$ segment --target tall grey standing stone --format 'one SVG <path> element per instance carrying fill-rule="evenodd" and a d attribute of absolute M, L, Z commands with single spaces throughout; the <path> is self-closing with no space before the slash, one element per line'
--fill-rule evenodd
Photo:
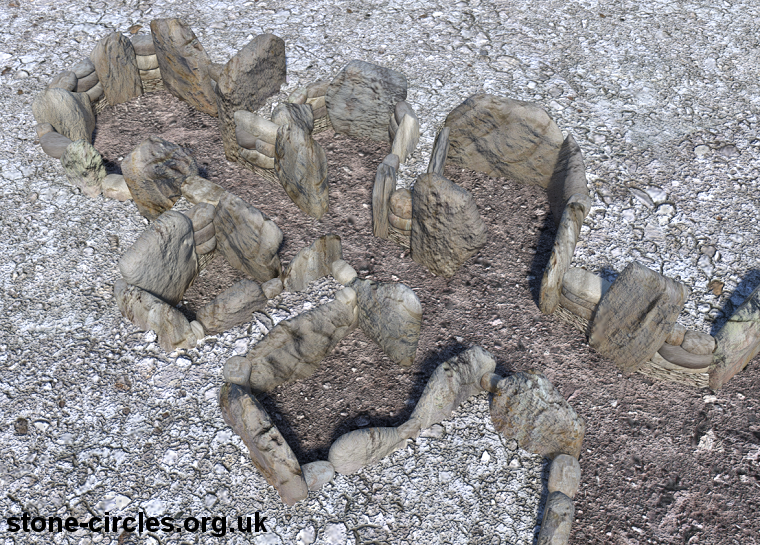
<path fill-rule="evenodd" d="M 173 305 L 177 304 L 196 276 L 198 263 L 194 247 L 192 224 L 191 220 L 183 214 L 175 211 L 167 211 L 156 219 L 140 236 L 119 261 L 119 268 L 125 280 L 130 284 L 145 290 Z"/>
<path fill-rule="evenodd" d="M 150 24 L 155 52 L 164 86 L 171 94 L 186 102 L 196 109 L 213 116 L 217 115 L 216 98 L 208 72 L 211 61 L 190 27 L 179 19 L 155 19 Z"/>
<path fill-rule="evenodd" d="M 578 194 L 584 195 L 589 198 L 584 204 L 584 218 L 589 212 L 591 203 L 585 171 L 585 165 L 582 152 L 572 134 L 568 134 L 561 146 L 556 165 L 547 189 L 547 194 L 553 218 L 556 226 L 559 227 L 563 211 L 572 196 Z"/>
<path fill-rule="evenodd" d="M 93 198 L 100 195 L 103 181 L 106 176 L 106 171 L 101 154 L 86 140 L 79 140 L 70 144 L 61 156 L 61 162 L 69 182 L 80 189 L 86 195 Z"/>
<path fill-rule="evenodd" d="M 97 43 L 90 56 L 96 70 L 99 81 L 103 86 L 105 97 L 110 105 L 126 102 L 142 94 L 143 90 L 136 61 L 135 52 L 131 42 L 119 32 L 113 32 Z"/>
<path fill-rule="evenodd" d="M 56 89 L 46 89 L 35 98 L 32 104 L 33 115 L 38 124 L 50 123 L 56 132 L 73 141 L 84 139 L 88 142 L 92 142 L 92 136 L 96 123 L 95 117 L 89 97 L 83 93 L 73 93 L 60 88 Z"/>
<path fill-rule="evenodd" d="M 444 177 L 434 173 L 427 173 L 419 176 L 413 188 L 412 204 L 411 256 L 414 261 L 426 267 L 435 275 L 451 277 L 462 264 L 485 245 L 487 229 L 479 214 L 477 207 L 470 193 Z"/>
<path fill-rule="evenodd" d="M 140 213 L 151 221 L 173 206 L 182 194 L 182 186 L 187 176 L 198 176 L 198 167 L 192 156 L 180 146 L 156 136 L 151 136 L 141 142 L 122 162 L 122 173 Z"/>
<path fill-rule="evenodd" d="M 558 491 L 550 493 L 547 500 L 544 512 L 544 516 L 536 545 L 568 545 L 574 514 L 574 505 L 571 498 Z"/>
<path fill-rule="evenodd" d="M 715 336 L 717 346 L 713 355 L 713 363 L 709 372 L 710 376 L 709 386 L 713 389 L 719 389 L 731 378 L 746 367 L 751 360 L 760 352 L 760 288 L 758 286 L 733 314 Z"/>
<path fill-rule="evenodd" d="M 422 319 L 422 307 L 419 299 L 412 289 L 400 283 L 390 283 L 370 281 L 356 278 L 349 286 L 356 291 L 359 311 L 359 326 L 384 352 L 391 360 L 405 367 L 411 366 L 414 360 L 419 339 Z"/>
<path fill-rule="evenodd" d="M 373 188 L 372 199 L 372 209 L 373 235 L 376 237 L 386 239 L 388 238 L 388 216 L 389 200 L 391 193 L 395 190 L 397 181 L 396 176 L 397 163 L 395 168 L 384 160 L 378 167 Z M 392 158 L 399 159 L 394 154 Z"/>
<path fill-rule="evenodd" d="M 551 179 L 563 141 L 562 132 L 543 109 L 531 103 L 485 94 L 477 94 L 470 97 L 452 111 L 446 118 L 445 126 L 451 128 L 449 158 L 463 167 L 481 172 L 493 177 L 507 177 L 522 183 L 547 187 Z"/>
<path fill-rule="evenodd" d="M 602 298 L 596 310 L 589 336 L 589 345 L 602 355 L 610 359 L 623 371 L 629 373 L 634 372 L 654 356 L 672 330 L 678 316 L 690 294 L 690 289 L 681 283 L 654 272 L 638 262 L 633 261 L 627 266 Z"/>
<path fill-rule="evenodd" d="M 318 238 L 315 242 L 299 251 L 284 270 L 283 277 L 284 291 L 297 292 L 305 290 L 310 282 L 331 274 L 331 265 L 334 261 L 342 259 L 342 249 L 340 236 L 330 234 Z"/>
<path fill-rule="evenodd" d="M 394 112 L 395 105 L 400 101 L 405 100 L 407 95 L 407 80 L 403 73 L 359 60 L 351 60 L 329 85 L 325 97 L 328 115 L 336 133 L 343 133 L 355 138 L 367 138 L 386 143 L 388 135 L 389 118 Z"/>
<path fill-rule="evenodd" d="M 259 401 L 239 386 L 225 383 L 220 390 L 220 404 L 224 420 L 243 441 L 249 451 L 252 462 L 271 486 L 275 487 L 283 501 L 290 506 L 308 497 L 308 488 L 299 463 L 295 455 Z"/>
<path fill-rule="evenodd" d="M 443 176 L 445 164 L 449 151 L 450 143 L 449 139 L 450 131 L 450 127 L 444 127 L 438 134 L 435 140 L 430 160 L 427 171 L 429 173 L 434 173 Z"/>
<path fill-rule="evenodd" d="M 278 251 L 283 238 L 282 232 L 275 223 L 259 210 L 226 191 L 221 197 L 216 207 L 214 223 L 217 248 L 233 268 L 240 270 L 258 282 L 264 282 L 280 275 L 281 267 Z"/>
<path fill-rule="evenodd" d="M 258 283 L 248 279 L 244 279 L 237 282 L 199 310 L 196 315 L 196 320 L 201 323 L 207 332 L 219 333 L 241 324 L 251 321 L 252 313 L 257 310 L 264 308 L 268 300 Z"/>

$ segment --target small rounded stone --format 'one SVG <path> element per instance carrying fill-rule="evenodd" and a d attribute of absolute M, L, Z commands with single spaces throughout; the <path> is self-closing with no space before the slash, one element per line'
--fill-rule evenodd
<path fill-rule="evenodd" d="M 192 329 L 198 340 L 205 338 L 205 332 L 203 327 L 201 323 L 195 320 L 189 323 Z"/>
<path fill-rule="evenodd" d="M 399 188 L 391 193 L 389 203 L 391 212 L 400 218 L 405 219 L 411 219 L 412 215 L 412 198 L 410 190 L 405 188 Z"/>
<path fill-rule="evenodd" d="M 240 356 L 233 356 L 225 362 L 223 370 L 223 377 L 225 382 L 246 386 L 248 385 L 251 373 L 251 363 L 247 358 Z"/>
<path fill-rule="evenodd" d="M 548 489 L 549 493 L 557 491 L 561 492 L 572 499 L 577 492 L 579 487 L 581 475 L 581 469 L 578 460 L 571 456 L 564 454 L 560 454 L 552 461 L 548 483 Z"/>
<path fill-rule="evenodd" d="M 278 276 L 277 278 L 273 278 L 262 284 L 261 286 L 265 296 L 269 299 L 273 298 L 280 294 L 283 290 L 283 284 L 280 278 Z"/>
<path fill-rule="evenodd" d="M 344 260 L 334 260 L 331 265 L 331 273 L 337 282 L 345 286 L 352 282 L 357 276 L 356 270 Z"/>
<path fill-rule="evenodd" d="M 333 465 L 328 461 L 315 461 L 301 466 L 301 470 L 309 491 L 315 491 L 320 489 L 325 484 L 333 480 L 335 475 L 335 471 Z"/>

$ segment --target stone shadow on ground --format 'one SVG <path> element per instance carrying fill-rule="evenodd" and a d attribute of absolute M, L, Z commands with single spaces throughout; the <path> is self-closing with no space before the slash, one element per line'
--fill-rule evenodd
<path fill-rule="evenodd" d="M 533 300 L 537 307 L 539 306 L 540 288 L 544 272 L 548 264 L 552 251 L 557 230 L 551 211 L 544 216 L 543 223 L 540 229 L 540 235 L 535 245 L 536 252 L 532 260 L 530 268 L 530 274 L 529 287 Z"/>

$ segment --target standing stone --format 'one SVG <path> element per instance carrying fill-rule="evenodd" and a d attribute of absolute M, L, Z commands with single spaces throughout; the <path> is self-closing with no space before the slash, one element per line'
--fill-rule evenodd
<path fill-rule="evenodd" d="M 307 133 L 311 134 L 314 128 L 314 119 L 311 107 L 307 105 L 303 105 L 287 103 L 280 103 L 272 112 L 272 121 L 278 125 L 283 125 L 288 124 L 293 125 L 297 125 Z"/>
<path fill-rule="evenodd" d="M 419 176 L 413 188 L 412 199 L 411 258 L 426 267 L 435 275 L 451 277 L 462 264 L 485 245 L 487 228 L 480 216 L 474 200 L 469 192 L 442 176 L 432 173 L 427 173 Z"/>
<path fill-rule="evenodd" d="M 572 500 L 567 496 L 561 492 L 554 492 L 549 495 L 547 500 L 544 512 L 544 516 L 536 545 L 567 545 L 570 536 L 574 514 L 574 506 Z"/>
<path fill-rule="evenodd" d="M 139 212 L 149 220 L 153 220 L 172 207 L 182 194 L 182 186 L 187 176 L 198 176 L 198 168 L 194 159 L 186 150 L 175 144 L 156 136 L 151 136 L 141 142 L 122 162 L 122 171 Z"/>
<path fill-rule="evenodd" d="M 189 26 L 179 19 L 155 19 L 150 24 L 155 53 L 165 88 L 173 95 L 189 104 L 196 109 L 213 116 L 217 115 L 216 97 L 208 73 L 208 69 L 211 62 L 204 49 Z"/>
<path fill-rule="evenodd" d="M 251 321 L 252 313 L 265 307 L 267 299 L 258 283 L 248 279 L 244 279 L 234 284 L 197 312 L 196 320 L 201 323 L 206 331 L 212 333 L 220 333 L 238 325 Z"/>
<path fill-rule="evenodd" d="M 491 418 L 496 430 L 508 439 L 515 439 L 520 447 L 530 452 L 553 458 L 560 454 L 567 454 L 578 459 L 585 431 L 585 422 L 558 392 L 543 374 L 532 371 L 516 373 L 499 381 L 490 403 Z"/>
<path fill-rule="evenodd" d="M 207 203 L 216 206 L 222 195 L 226 192 L 224 188 L 208 180 L 196 175 L 189 175 L 184 181 L 181 188 L 182 195 L 192 204 Z"/>
<path fill-rule="evenodd" d="M 197 259 L 194 248 L 192 222 L 184 214 L 174 211 L 167 211 L 156 219 L 140 236 L 119 261 L 119 268 L 125 280 L 130 284 L 145 290 L 173 305 L 177 304 L 194 279 L 197 271 Z"/>
<path fill-rule="evenodd" d="M 98 42 L 92 52 L 90 58 L 94 65 L 100 82 L 103 86 L 105 97 L 109 104 L 113 105 L 129 101 L 143 93 L 142 83 L 140 79 L 134 49 L 131 42 L 119 32 L 113 32 Z"/>
<path fill-rule="evenodd" d="M 282 232 L 275 223 L 259 210 L 226 191 L 218 201 L 214 222 L 217 244 L 217 248 L 233 268 L 240 270 L 259 282 L 264 282 L 280 275 L 281 267 L 278 251 L 283 238 Z"/>
<path fill-rule="evenodd" d="M 343 259 L 333 261 L 330 267 L 332 275 L 337 282 L 347 287 L 357 276 L 356 270 Z"/>
<path fill-rule="evenodd" d="M 330 234 L 320 237 L 311 245 L 300 250 L 287 266 L 283 274 L 284 290 L 292 292 L 297 292 L 305 290 L 310 282 L 331 274 L 331 265 L 334 261 L 342 259 L 342 251 L 341 240 L 339 236 Z"/>
<path fill-rule="evenodd" d="M 97 72 L 92 72 L 92 73 L 82 78 L 77 78 L 76 88 L 76 92 L 81 93 L 89 91 L 99 84 L 99 78 Z"/>
<path fill-rule="evenodd" d="M 720 388 L 733 376 L 745 368 L 748 364 L 760 351 L 760 287 L 758 286 L 729 319 L 715 336 L 717 344 L 713 357 L 713 364 L 709 372 L 710 376 L 709 387 L 715 390 Z"/>
<path fill-rule="evenodd" d="M 419 124 L 416 118 L 409 115 L 404 115 L 396 133 L 392 146 L 392 153 L 399 156 L 400 162 L 405 163 L 407 159 L 414 151 L 419 141 L 420 131 Z"/>
<path fill-rule="evenodd" d="M 249 451 L 252 462 L 271 486 L 275 487 L 283 501 L 290 506 L 308 497 L 308 489 L 299 463 L 295 455 L 259 401 L 253 396 L 237 385 L 225 384 L 220 390 L 220 404 L 224 420 L 243 441 Z"/>
<path fill-rule="evenodd" d="M 563 141 L 562 132 L 543 109 L 531 103 L 485 94 L 476 94 L 467 99 L 447 116 L 445 126 L 450 128 L 450 148 L 448 157 L 463 167 L 484 173 L 492 177 L 507 177 L 522 183 L 547 187 L 550 183 Z"/>
<path fill-rule="evenodd" d="M 336 133 L 343 133 L 356 138 L 368 138 L 381 142 L 387 141 L 389 117 L 393 114 L 395 106 L 398 102 L 407 99 L 407 81 L 405 75 L 400 72 L 358 60 L 353 60 L 338 74 L 328 87 L 325 97 L 328 115 Z"/>
<path fill-rule="evenodd" d="M 80 189 L 85 195 L 94 198 L 100 195 L 103 181 L 106 176 L 106 170 L 100 153 L 86 140 L 79 140 L 70 144 L 61 156 L 61 162 L 69 182 Z"/>
<path fill-rule="evenodd" d="M 63 71 L 55 76 L 51 81 L 48 86 L 48 88 L 61 88 L 71 92 L 74 92 L 77 86 L 77 79 L 76 74 L 72 71 Z"/>
<path fill-rule="evenodd" d="M 283 286 L 282 282 L 279 277 L 275 277 L 265 282 L 261 285 L 262 290 L 267 299 L 272 299 L 278 295 L 283 292 Z"/>
<path fill-rule="evenodd" d="M 576 458 L 565 454 L 560 454 L 554 458 L 551 465 L 547 488 L 550 494 L 557 491 L 561 492 L 570 498 L 573 498 L 577 492 L 580 484 L 581 472 L 580 464 Z"/>
<path fill-rule="evenodd" d="M 356 278 L 349 286 L 356 291 L 359 311 L 359 326 L 384 352 L 391 360 L 405 367 L 411 366 L 414 360 L 419 339 L 422 319 L 422 307 L 419 299 L 412 289 L 400 283 L 390 283 L 370 281 Z"/>
<path fill-rule="evenodd" d="M 583 201 L 587 206 L 584 207 L 584 218 L 588 214 L 592 202 L 588 190 L 583 155 L 572 134 L 568 134 L 561 147 L 555 168 L 547 189 L 547 194 L 553 218 L 556 226 L 559 227 L 563 211 L 569 200 L 573 195 L 580 194 L 590 198 Z"/>
<path fill-rule="evenodd" d="M 389 200 L 391 193 L 396 189 L 396 169 L 384 160 L 378 167 L 373 188 L 372 199 L 372 209 L 373 235 L 376 237 L 386 239 L 388 238 L 388 216 Z"/>
<path fill-rule="evenodd" d="M 622 370 L 627 373 L 635 372 L 658 351 L 673 327 L 690 293 L 690 289 L 680 283 L 661 275 L 634 261 L 629 264 L 611 286 L 600 302 L 590 329 L 589 344 L 602 355 L 610 359 Z"/>
<path fill-rule="evenodd" d="M 445 164 L 449 152 L 450 142 L 449 137 L 451 128 L 444 126 L 438 134 L 436 138 L 427 171 L 429 173 L 434 173 L 443 176 Z"/>
<path fill-rule="evenodd" d="M 32 104 L 33 115 L 38 124 L 50 123 L 56 132 L 73 141 L 84 139 L 91 143 L 93 133 L 96 123 L 95 117 L 89 97 L 83 93 L 72 93 L 63 89 L 46 89 L 35 98 Z"/>
<path fill-rule="evenodd" d="M 151 34 L 136 34 L 130 38 L 135 54 L 141 56 L 148 56 L 155 55 L 155 48 L 152 36 Z"/>

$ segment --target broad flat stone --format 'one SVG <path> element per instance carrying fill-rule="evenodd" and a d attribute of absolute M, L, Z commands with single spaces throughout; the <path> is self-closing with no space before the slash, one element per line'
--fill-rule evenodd
<path fill-rule="evenodd" d="M 712 355 L 716 346 L 715 338 L 711 335 L 693 330 L 686 330 L 684 334 L 684 338 L 680 346 L 686 351 L 696 355 Z"/>
<path fill-rule="evenodd" d="M 634 261 L 629 264 L 611 286 L 600 302 L 590 329 L 589 344 L 602 355 L 610 359 L 623 371 L 629 373 L 636 371 L 657 352 L 672 329 L 690 293 L 690 289 L 680 283 L 659 274 Z"/>
<path fill-rule="evenodd" d="M 123 175 L 117 174 L 109 174 L 105 176 L 101 185 L 104 197 L 114 199 L 123 202 L 131 199 L 132 197 Z"/>
<path fill-rule="evenodd" d="M 717 344 L 714 354 L 714 363 L 710 370 L 710 388 L 719 389 L 733 376 L 745 368 L 748 364 L 760 351 L 760 287 L 757 287 L 729 319 L 715 336 Z"/>
<path fill-rule="evenodd" d="M 72 93 L 63 89 L 46 89 L 35 98 L 32 104 L 33 115 L 38 124 L 50 123 L 56 132 L 73 141 L 84 139 L 91 143 L 96 121 L 89 97 L 82 93 Z"/>
<path fill-rule="evenodd" d="M 182 195 L 192 204 L 207 203 L 216 206 L 220 198 L 226 191 L 224 188 L 208 180 L 196 175 L 189 175 L 185 180 L 181 187 Z"/>
<path fill-rule="evenodd" d="M 121 313 L 125 318 L 142 330 L 152 330 L 156 332 L 159 344 L 163 350 L 170 352 L 180 348 L 190 349 L 195 347 L 197 343 L 196 333 L 189 322 L 179 310 L 170 305 L 146 291 L 129 284 L 123 279 L 118 279 L 114 286 L 114 296 Z"/>
<path fill-rule="evenodd" d="M 320 219 L 328 210 L 329 204 L 327 166 L 327 159 L 326 154 L 320 145 L 300 125 L 282 125 L 278 130 L 275 148 L 274 169 L 281 184 L 290 198 L 303 212 L 316 219 Z"/>
<path fill-rule="evenodd" d="M 359 311 L 359 326 L 384 352 L 391 360 L 405 367 L 411 366 L 414 360 L 419 339 L 422 319 L 422 307 L 419 299 L 412 289 L 400 283 L 375 282 L 356 278 L 349 286 L 356 291 Z"/>
<path fill-rule="evenodd" d="M 556 491 L 550 494 L 547 500 L 544 512 L 544 516 L 536 545 L 566 545 L 569 541 L 574 515 L 574 506 L 572 500 L 561 492 Z"/>
<path fill-rule="evenodd" d="M 76 92 L 81 93 L 89 91 L 99 84 L 99 78 L 97 72 L 92 72 L 92 73 L 84 77 L 77 79 L 76 88 Z"/>
<path fill-rule="evenodd" d="M 282 232 L 275 223 L 259 210 L 226 191 L 221 197 L 216 207 L 214 222 L 216 232 L 217 248 L 232 266 L 248 275 L 259 282 L 264 282 L 280 275 L 281 269 L 278 251 L 283 238 Z"/>
<path fill-rule="evenodd" d="M 396 169 L 384 161 L 378 167 L 373 188 L 372 199 L 372 209 L 373 235 L 376 237 L 386 239 L 388 238 L 388 220 L 389 200 L 391 193 L 395 190 L 397 181 L 396 176 Z"/>
<path fill-rule="evenodd" d="M 176 211 L 167 211 L 156 219 L 140 236 L 119 261 L 119 268 L 125 280 L 130 284 L 147 291 L 172 305 L 178 304 L 184 293 L 196 276 L 198 264 L 194 248 L 192 223 L 188 217 Z"/>
<path fill-rule="evenodd" d="M 658 354 L 668 362 L 684 369 L 697 370 L 700 372 L 707 372 L 708 368 L 713 362 L 713 357 L 712 353 L 706 354 L 696 354 L 687 351 L 681 346 L 675 346 L 665 342 L 658 350 Z"/>
<path fill-rule="evenodd" d="M 272 121 L 278 125 L 283 125 L 288 124 L 293 125 L 297 125 L 305 132 L 311 134 L 314 127 L 314 121 L 312 109 L 307 105 L 303 105 L 287 103 L 280 103 L 272 112 Z"/>
<path fill-rule="evenodd" d="M 392 153 L 399 156 L 400 162 L 405 163 L 408 157 L 412 155 L 419 141 L 420 131 L 418 122 L 416 118 L 409 115 L 405 115 L 396 132 L 392 147 Z"/>
<path fill-rule="evenodd" d="M 139 70 L 145 71 L 157 69 L 159 68 L 157 57 L 156 55 L 142 56 L 144 55 L 137 55 L 136 58 L 136 63 Z"/>
<path fill-rule="evenodd" d="M 103 86 L 105 98 L 110 105 L 120 104 L 143 94 L 142 82 L 139 76 L 134 49 L 131 42 L 119 32 L 113 32 L 97 43 L 90 56 L 91 60 L 95 66 L 99 81 Z"/>
<path fill-rule="evenodd" d="M 211 223 L 202 228 L 194 230 L 194 241 L 197 249 L 199 245 L 202 245 L 215 237 L 215 226 Z"/>
<path fill-rule="evenodd" d="M 352 266 L 342 259 L 340 259 L 332 262 L 330 266 L 331 274 L 337 282 L 345 286 L 349 285 L 357 276 L 356 270 Z"/>
<path fill-rule="evenodd" d="M 605 279 L 584 269 L 580 268 L 571 267 L 564 273 L 562 281 L 562 292 L 566 295 L 583 302 L 589 308 L 593 310 L 610 287 L 611 283 Z"/>
<path fill-rule="evenodd" d="M 260 168 L 272 170 L 275 168 L 275 159 L 255 150 L 239 149 L 239 156 L 248 162 Z"/>
<path fill-rule="evenodd" d="M 325 95 L 328 114 L 333 127 L 336 133 L 343 133 L 356 138 L 368 138 L 381 142 L 387 141 L 389 117 L 393 114 L 395 106 L 398 102 L 407 99 L 407 81 L 405 75 L 400 72 L 358 60 L 353 60 L 346 65 L 330 84 Z"/>
<path fill-rule="evenodd" d="M 40 144 L 44 152 L 48 155 L 59 160 L 62 157 L 65 151 L 72 142 L 70 139 L 54 131 L 43 134 L 40 138 Z"/>
<path fill-rule="evenodd" d="M 429 173 L 434 173 L 443 176 L 445 164 L 449 152 L 450 142 L 449 137 L 451 128 L 447 127 L 443 127 L 437 136 L 433 148 L 427 171 Z"/>
<path fill-rule="evenodd" d="M 94 198 L 101 194 L 103 180 L 106 176 L 106 171 L 101 154 L 86 140 L 78 140 L 70 144 L 65 150 L 61 157 L 61 162 L 69 182 L 80 189 L 87 196 Z"/>
<path fill-rule="evenodd" d="M 100 100 L 104 95 L 104 89 L 102 84 L 99 82 L 90 89 L 84 93 L 89 99 L 92 104 Z"/>
<path fill-rule="evenodd" d="M 375 427 L 356 430 L 342 435 L 331 445 L 328 457 L 336 472 L 345 475 L 354 474 L 364 467 L 378 462 L 396 450 L 405 447 L 407 440 L 418 432 L 419 428 L 412 423 L 407 423 L 398 427 Z"/>
<path fill-rule="evenodd" d="M 321 362 L 334 348 L 356 325 L 358 312 L 356 301 L 356 293 L 350 288 L 345 288 L 336 293 L 334 300 L 319 306 L 290 319 L 281 321 L 261 340 L 248 353 L 246 357 L 251 362 L 250 385 L 254 392 L 264 392 L 269 391 L 281 384 L 305 378 L 313 374 Z"/>
<path fill-rule="evenodd" d="M 315 461 L 301 466 L 302 473 L 308 487 L 309 491 L 316 491 L 326 484 L 334 479 L 335 471 L 331 463 L 327 461 Z"/>
<path fill-rule="evenodd" d="M 213 116 L 217 115 L 216 97 L 208 73 L 208 69 L 211 62 L 204 49 L 189 26 L 179 19 L 155 19 L 150 24 L 154 46 L 154 53 L 157 57 L 160 71 L 165 88 L 174 96 L 186 102 L 196 109 Z"/>
<path fill-rule="evenodd" d="M 255 150 L 259 153 L 268 157 L 274 160 L 275 154 L 275 146 L 271 144 L 267 143 L 262 140 L 257 139 L 255 143 Z"/>
<path fill-rule="evenodd" d="M 454 275 L 458 268 L 485 245 L 487 228 L 480 216 L 474 200 L 469 192 L 442 176 L 432 173 L 426 173 L 418 177 L 413 189 L 413 204 L 411 238 L 411 256 L 414 261 L 426 267 L 435 275 L 448 278 Z"/>
<path fill-rule="evenodd" d="M 156 136 L 151 136 L 141 142 L 122 162 L 122 173 L 128 185 L 134 201 L 140 213 L 151 221 L 167 210 L 171 209 L 182 194 L 182 187 L 187 176 L 198 176 L 198 167 L 193 157 L 180 146 Z"/>
<path fill-rule="evenodd" d="M 482 391 L 481 378 L 484 374 L 490 374 L 495 370 L 496 362 L 490 353 L 478 346 L 474 346 L 441 364 L 433 373 L 426 386 L 411 416 L 410 421 L 417 421 L 422 429 L 428 428 L 437 423 L 450 418 L 452 413 L 468 398 Z"/>
<path fill-rule="evenodd" d="M 253 396 L 237 385 L 225 384 L 220 390 L 220 404 L 224 420 L 243 441 L 249 451 L 252 462 L 261 473 L 269 484 L 276 488 L 284 503 L 290 506 L 308 497 L 308 488 L 299 463 L 295 455 L 259 401 Z"/>
<path fill-rule="evenodd" d="M 507 177 L 519 182 L 546 188 L 550 183 L 563 141 L 562 133 L 554 122 L 543 109 L 531 103 L 485 94 L 476 94 L 467 99 L 447 116 L 445 126 L 450 128 L 450 146 L 448 158 L 466 168 L 485 173 L 493 177 Z"/>
<path fill-rule="evenodd" d="M 330 234 L 320 237 L 309 246 L 304 248 L 297 253 L 285 269 L 283 275 L 283 283 L 285 291 L 298 292 L 307 289 L 309 283 L 331 273 L 331 265 L 334 261 L 342 259 L 342 253 L 341 240 L 339 236 Z"/>
<path fill-rule="evenodd" d="M 205 331 L 212 333 L 219 333 L 241 324 L 251 321 L 253 312 L 265 307 L 267 299 L 258 283 L 248 279 L 244 279 L 237 282 L 199 310 L 196 315 L 196 319 L 203 325 Z"/>
<path fill-rule="evenodd" d="M 551 464 L 547 487 L 550 494 L 557 491 L 561 492 L 572 499 L 577 492 L 580 484 L 581 474 L 581 468 L 577 459 L 571 456 L 564 454 L 560 454 L 554 458 Z"/>
<path fill-rule="evenodd" d="M 77 79 L 76 74 L 72 71 L 64 71 L 54 76 L 47 88 L 61 88 L 71 92 L 75 92 L 77 85 Z"/>
<path fill-rule="evenodd" d="M 553 218 L 556 226 L 559 227 L 562 214 L 568 201 L 573 195 L 581 194 L 590 198 L 586 201 L 582 201 L 588 206 L 584 208 L 584 218 L 588 214 L 592 202 L 589 194 L 582 151 L 572 135 L 568 134 L 561 146 L 556 165 L 547 189 L 547 194 Z"/>
<path fill-rule="evenodd" d="M 130 40 L 136 55 L 145 56 L 155 55 L 155 49 L 153 39 L 151 34 L 138 34 L 131 36 Z"/>
<path fill-rule="evenodd" d="M 74 72 L 77 78 L 80 79 L 88 76 L 95 72 L 95 66 L 89 58 L 85 57 L 69 69 Z"/>
<path fill-rule="evenodd" d="M 520 447 L 530 452 L 553 458 L 560 454 L 567 454 L 578 459 L 585 431 L 585 422 L 546 378 L 543 374 L 532 371 L 516 373 L 499 381 L 490 403 L 491 418 L 496 430 L 508 439 L 515 439 Z"/>

